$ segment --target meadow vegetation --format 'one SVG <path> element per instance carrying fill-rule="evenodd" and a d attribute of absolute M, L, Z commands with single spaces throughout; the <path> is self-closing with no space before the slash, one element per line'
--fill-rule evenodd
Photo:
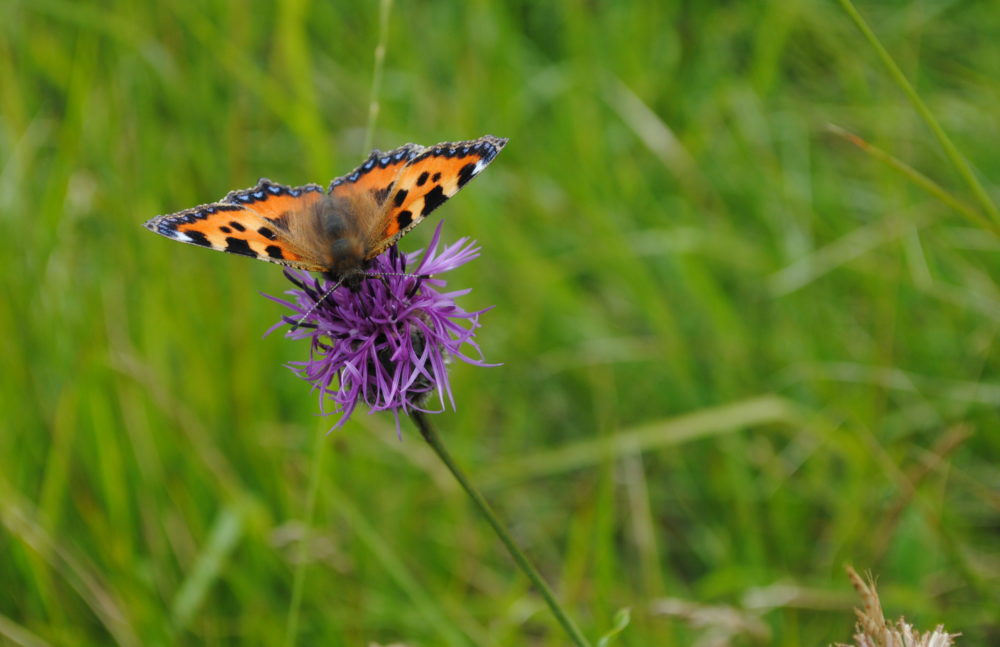
<path fill-rule="evenodd" d="M 596 641 L 626 606 L 632 619 L 613 645 L 820 645 L 850 641 L 855 598 L 843 565 L 876 574 L 885 615 L 962 634 L 959 646 L 1000 643 L 1000 242 L 994 218 L 840 5 L 830 2 L 476 2 L 394 3 L 389 20 L 373 144 L 381 149 L 498 134 L 511 141 L 490 168 L 432 217 L 445 220 L 443 242 L 471 235 L 483 245 L 483 256 L 448 276 L 468 311 L 492 306 L 477 337 L 492 368 L 453 364 L 456 409 L 433 418 L 454 456 L 482 488 L 587 635 Z M 380 11 L 378 2 L 104 2 L 0 1 L 0 413 L 0 642 L 24 645 L 282 645 L 296 560 L 307 559 L 298 634 L 302 645 L 566 645 L 566 638 L 467 499 L 405 419 L 399 439 L 391 415 L 361 412 L 333 435 L 313 393 L 282 364 L 305 358 L 306 346 L 265 332 L 283 313 L 259 293 L 279 294 L 289 287 L 277 266 L 172 243 L 141 228 L 149 217 L 214 200 L 263 176 L 284 184 L 326 183 L 363 160 Z M 989 2 L 920 0 L 858 3 L 862 13 L 993 199 L 1000 200 L 1000 12 Z M 402 240 L 403 250 L 422 248 L 434 229 L 429 222 Z M 315 461 L 320 468 L 313 524 L 304 524 Z M 907 167 L 856 146 L 829 125 L 854 134 Z"/>

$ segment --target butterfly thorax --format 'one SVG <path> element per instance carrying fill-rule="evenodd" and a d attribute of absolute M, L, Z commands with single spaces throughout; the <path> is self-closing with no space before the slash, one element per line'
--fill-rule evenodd
<path fill-rule="evenodd" d="M 320 259 L 324 267 L 324 274 L 333 280 L 344 279 L 346 286 L 359 283 L 370 252 L 368 225 L 377 206 L 374 200 L 366 196 L 348 198 L 324 195 L 322 199 L 311 205 L 309 217 L 297 219 L 288 232 L 291 238 L 300 245 L 309 246 L 308 253 L 314 258 Z"/>

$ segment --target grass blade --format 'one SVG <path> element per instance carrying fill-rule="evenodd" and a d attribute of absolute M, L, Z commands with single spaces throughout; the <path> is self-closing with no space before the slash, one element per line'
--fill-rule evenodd
<path fill-rule="evenodd" d="M 494 487 L 514 481 L 555 474 L 578 468 L 591 466 L 603 461 L 676 445 L 695 440 L 731 432 L 750 426 L 775 423 L 793 423 L 800 418 L 791 402 L 773 394 L 758 397 L 705 409 L 673 418 L 654 422 L 619 432 L 608 438 L 588 439 L 504 463 L 477 476 L 483 487 Z"/>
<path fill-rule="evenodd" d="M 990 221 L 975 209 L 950 193 L 938 183 L 889 153 L 873 145 L 857 135 L 835 124 L 828 124 L 826 129 L 901 173 L 915 184 L 948 206 L 957 211 L 972 222 L 995 233 L 1000 232 L 997 224 Z"/>
<path fill-rule="evenodd" d="M 218 579 L 226 560 L 235 548 L 243 534 L 244 511 L 238 507 L 230 505 L 223 509 L 215 521 L 206 546 L 195 562 L 190 572 L 175 596 L 170 610 L 174 630 L 181 630 L 186 627 L 202 603 L 210 588 Z"/>

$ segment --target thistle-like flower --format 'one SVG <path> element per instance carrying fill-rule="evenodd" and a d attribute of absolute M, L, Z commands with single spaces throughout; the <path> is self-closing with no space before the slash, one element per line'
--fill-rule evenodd
<path fill-rule="evenodd" d="M 367 273 L 374 275 L 362 281 L 356 292 L 343 285 L 326 294 L 334 284 L 301 271 L 287 269 L 284 274 L 298 288 L 287 292 L 289 300 L 263 295 L 293 311 L 267 332 L 271 332 L 287 324 L 292 326 L 286 337 L 311 340 L 310 360 L 287 365 L 319 391 L 320 409 L 324 414 L 342 414 L 333 429 L 343 426 L 361 401 L 373 411 L 391 410 L 396 417 L 414 410 L 435 413 L 445 410 L 446 400 L 455 408 L 446 365 L 454 358 L 478 366 L 488 366 L 473 338 L 483 311 L 465 312 L 454 300 L 471 290 L 439 292 L 447 283 L 436 276 L 479 257 L 480 248 L 466 237 L 438 252 L 441 229 L 440 222 L 426 251 L 401 254 L 395 245 L 374 260 Z M 431 410 L 423 408 L 435 392 L 440 406 Z M 466 346 L 473 350 L 478 359 L 463 352 Z M 331 411 L 327 405 L 327 398 L 336 405 Z"/>

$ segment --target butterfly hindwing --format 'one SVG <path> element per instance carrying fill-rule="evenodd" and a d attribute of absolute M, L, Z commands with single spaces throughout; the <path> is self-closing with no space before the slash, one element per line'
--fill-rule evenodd
<path fill-rule="evenodd" d="M 455 194 L 470 180 L 487 167 L 507 143 L 508 139 L 487 135 L 476 140 L 444 143 L 422 149 L 409 160 L 394 179 L 385 203 L 381 218 L 372 234 L 373 239 L 369 258 L 377 256 L 425 218 L 435 209 Z"/>
<path fill-rule="evenodd" d="M 145 223 L 146 228 L 168 238 L 227 252 L 249 256 L 267 261 L 315 271 L 323 270 L 324 266 L 288 237 L 290 220 L 306 217 L 311 206 L 325 197 L 322 188 L 314 184 L 298 187 L 289 187 L 261 179 L 255 187 L 240 191 L 232 191 L 218 203 L 203 205 L 172 214 L 158 216 Z"/>

